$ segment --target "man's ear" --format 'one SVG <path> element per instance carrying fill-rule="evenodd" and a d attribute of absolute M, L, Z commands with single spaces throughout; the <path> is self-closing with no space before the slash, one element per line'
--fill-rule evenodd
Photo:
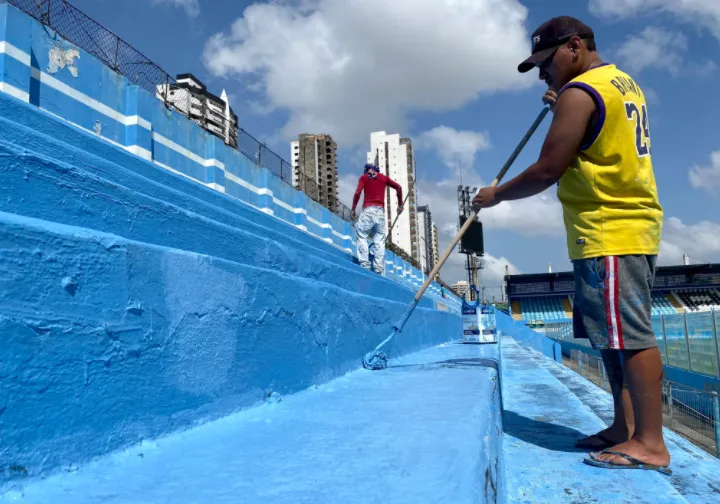
<path fill-rule="evenodd" d="M 582 46 L 582 40 L 577 36 L 573 36 L 568 42 L 567 46 L 573 53 L 577 54 L 580 50 Z"/>

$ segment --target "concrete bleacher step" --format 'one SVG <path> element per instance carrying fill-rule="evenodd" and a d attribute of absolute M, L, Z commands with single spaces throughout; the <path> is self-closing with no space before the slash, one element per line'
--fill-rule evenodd
<path fill-rule="evenodd" d="M 594 433 L 606 427 L 612 417 L 612 400 L 609 394 L 566 367 L 534 351 L 521 346 L 509 338 L 502 338 L 502 367 L 503 400 L 505 408 L 503 423 L 508 502 L 543 504 L 609 502 L 621 504 L 653 504 L 676 503 L 705 504 L 720 503 L 720 462 L 667 429 L 665 435 L 672 459 L 673 476 L 669 477 L 648 471 L 605 470 L 586 465 L 581 460 L 588 452 L 575 449 L 573 445 L 576 438 Z"/>
<path fill-rule="evenodd" d="M 136 241 L 204 254 L 248 265 L 272 269 L 288 274 L 331 284 L 349 291 L 406 303 L 411 297 L 409 288 L 361 269 L 349 260 L 350 254 L 316 247 L 321 241 L 308 235 L 292 237 L 286 236 L 288 225 L 275 221 L 275 228 L 258 225 L 197 202 L 192 207 L 203 211 L 208 217 L 180 207 L 171 200 L 172 195 L 161 187 L 151 186 L 164 200 L 148 194 L 148 180 L 126 172 L 117 165 L 91 171 L 29 151 L 0 140 L 0 184 L 12 195 L 0 200 L 1 211 L 107 232 Z M 94 159 L 84 159 L 81 152 L 73 161 L 84 167 L 93 166 Z M 123 182 L 132 181 L 129 188 L 112 180 L 122 174 Z M 434 307 L 433 301 L 426 297 L 421 300 L 421 306 Z"/>
<path fill-rule="evenodd" d="M 142 444 L 92 462 L 71 473 L 62 473 L 31 483 L 6 495 L 26 504 L 93 504 L 104 502 L 131 504 L 171 502 L 175 504 L 206 503 L 323 503 L 363 504 L 372 503 L 505 503 L 499 437 L 501 430 L 496 345 L 481 346 L 450 343 L 403 357 L 381 372 L 355 371 L 326 384 L 189 430 Z"/>
<path fill-rule="evenodd" d="M 12 144 L 83 169 L 97 176 L 124 186 L 130 189 L 168 202 L 213 220 L 234 226 L 257 230 L 257 234 L 268 233 L 279 233 L 289 238 L 311 244 L 312 248 L 345 261 L 352 261 L 352 255 L 282 220 L 269 215 L 239 200 L 209 188 L 200 183 L 173 173 L 90 134 L 36 107 L 31 106 L 0 92 L 0 106 L 5 117 L 0 117 L 0 128 L 3 132 L 2 141 Z"/>
<path fill-rule="evenodd" d="M 329 284 L 217 258 L 128 240 L 111 234 L 0 212 L 0 332 L 3 336 L 0 367 L 7 393 L 2 409 L 3 440 L 0 450 L 5 476 L 9 464 L 34 476 L 68 464 L 81 464 L 92 457 L 192 425 L 202 419 L 212 419 L 259 403 L 270 393 L 291 394 L 359 368 L 362 356 L 385 338 L 407 305 L 358 294 Z M 461 332 L 460 317 L 433 309 L 417 308 L 401 336 L 385 347 L 390 358 L 445 342 Z"/>

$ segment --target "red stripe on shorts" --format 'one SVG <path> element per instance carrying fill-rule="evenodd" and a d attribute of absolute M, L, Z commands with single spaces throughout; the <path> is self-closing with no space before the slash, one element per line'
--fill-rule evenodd
<path fill-rule="evenodd" d="M 613 259 L 614 267 L 614 275 L 615 279 L 614 284 L 615 297 L 614 295 L 615 307 L 614 305 L 616 320 L 616 332 L 618 341 L 619 349 L 622 350 L 624 349 L 624 343 L 621 319 L 619 305 L 619 272 L 618 257 L 614 255 Z"/>
<path fill-rule="evenodd" d="M 618 350 L 623 349 L 624 345 L 622 337 L 622 332 L 619 313 L 619 305 L 618 296 L 619 290 L 618 286 L 617 263 L 617 257 L 610 256 L 604 258 L 605 262 L 605 270 L 604 291 L 606 315 L 608 327 L 609 348 Z"/>

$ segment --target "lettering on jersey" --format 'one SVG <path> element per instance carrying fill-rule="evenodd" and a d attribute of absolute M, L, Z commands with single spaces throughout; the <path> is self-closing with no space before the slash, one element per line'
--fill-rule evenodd
<path fill-rule="evenodd" d="M 643 97 L 642 93 L 637 85 L 631 78 L 623 76 L 617 76 L 610 81 L 610 82 L 615 88 L 619 90 L 622 95 L 624 96 L 629 93 L 632 93 L 639 97 Z"/>

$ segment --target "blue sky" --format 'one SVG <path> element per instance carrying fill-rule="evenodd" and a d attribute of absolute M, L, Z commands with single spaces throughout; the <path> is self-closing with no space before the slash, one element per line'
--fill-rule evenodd
<path fill-rule="evenodd" d="M 455 212 L 455 189 L 461 177 L 468 186 L 489 183 L 542 107 L 543 87 L 534 74 L 521 77 L 514 68 L 529 50 L 529 33 L 550 17 L 567 14 L 581 18 L 594 28 L 601 56 L 631 74 L 650 97 L 650 118 L 654 168 L 666 220 L 661 259 L 664 264 L 678 264 L 684 251 L 696 260 L 720 262 L 720 141 L 717 112 L 720 108 L 720 2 L 709 0 L 682 3 L 675 0 L 480 0 L 454 3 L 447 0 L 398 0 L 388 6 L 381 0 L 307 0 L 270 3 L 220 0 L 72 0 L 74 4 L 173 74 L 193 72 L 218 94 L 225 87 L 243 128 L 272 145 L 287 160 L 290 138 L 303 131 L 331 133 L 338 141 L 342 195 L 347 205 L 362 166 L 371 131 L 384 130 L 411 137 L 415 146 L 420 204 L 429 204 L 441 229 L 441 249 L 452 237 Z M 488 285 L 499 285 L 505 264 L 523 272 L 569 269 L 559 206 L 552 188 L 537 199 L 500 205 L 484 214 Z M 510 171 L 516 174 L 535 160 L 548 125 L 546 121 Z M 457 254 L 441 274 L 450 283 L 460 278 L 462 257 Z"/>

